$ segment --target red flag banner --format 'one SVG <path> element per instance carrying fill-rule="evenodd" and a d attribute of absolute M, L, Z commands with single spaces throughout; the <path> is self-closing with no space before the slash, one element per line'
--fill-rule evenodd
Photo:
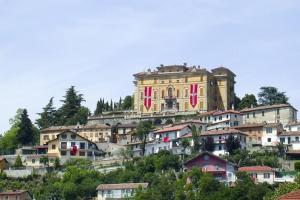
<path fill-rule="evenodd" d="M 191 84 L 190 87 L 190 105 L 191 103 L 192 107 L 195 107 L 197 104 L 197 96 L 198 88 L 198 84 Z"/>
<path fill-rule="evenodd" d="M 152 92 L 152 87 L 150 86 L 146 87 L 144 89 L 144 106 L 149 110 L 151 108 Z"/>

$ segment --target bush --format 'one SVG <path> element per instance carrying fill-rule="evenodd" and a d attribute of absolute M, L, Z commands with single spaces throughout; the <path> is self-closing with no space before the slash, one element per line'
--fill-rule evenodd
<path fill-rule="evenodd" d="M 298 161 L 299 162 L 295 162 L 294 165 L 295 171 L 298 171 L 299 173 L 300 169 L 300 162 Z"/>

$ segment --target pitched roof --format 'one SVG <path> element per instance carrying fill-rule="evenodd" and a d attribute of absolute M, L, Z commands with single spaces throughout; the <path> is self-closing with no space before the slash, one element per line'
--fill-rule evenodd
<path fill-rule="evenodd" d="M 192 133 L 189 133 L 185 134 L 180 137 L 181 139 L 184 138 L 191 138 L 192 137 Z"/>
<path fill-rule="evenodd" d="M 205 152 L 207 151 L 203 152 L 202 152 L 193 158 L 185 162 L 184 165 L 186 165 L 191 162 L 202 156 L 207 155 L 211 156 L 219 160 L 223 161 L 227 163 L 229 163 L 233 165 L 235 165 L 235 164 L 227 160 L 221 158 L 209 152 Z"/>
<path fill-rule="evenodd" d="M 200 114 L 200 116 L 208 116 L 210 115 L 215 116 L 227 114 L 236 114 L 241 115 L 241 113 L 237 111 L 233 110 L 221 111 L 223 110 L 215 110 L 213 111 L 205 112 Z"/>
<path fill-rule="evenodd" d="M 299 200 L 300 198 L 300 190 L 296 190 L 296 191 L 291 192 L 287 194 L 283 195 L 278 198 L 278 200 Z"/>
<path fill-rule="evenodd" d="M 266 123 L 245 123 L 247 124 L 243 124 L 238 126 L 231 127 L 235 129 L 245 128 L 249 128 L 262 127 L 266 125 Z"/>
<path fill-rule="evenodd" d="M 233 134 L 241 134 L 246 135 L 246 134 L 236 129 L 226 129 L 224 130 L 214 130 L 206 131 L 202 133 L 201 132 L 201 136 L 205 136 L 216 135 Z"/>
<path fill-rule="evenodd" d="M 274 170 L 270 167 L 266 166 L 247 166 L 245 167 L 241 167 L 237 170 L 244 172 L 249 172 L 264 171 L 272 171 Z"/>
<path fill-rule="evenodd" d="M 9 190 L 11 191 L 0 192 L 0 195 L 6 195 L 21 194 L 26 193 L 29 191 L 25 190 Z"/>
<path fill-rule="evenodd" d="M 284 131 L 286 132 L 282 132 L 279 136 L 300 136 L 300 131 Z"/>
<path fill-rule="evenodd" d="M 296 110 L 294 107 L 289 104 L 275 104 L 277 105 L 272 105 L 260 106 L 252 108 L 246 108 L 240 111 L 241 113 L 253 111 L 263 110 L 272 109 L 278 108 L 291 107 Z"/>
<path fill-rule="evenodd" d="M 181 130 L 187 127 L 189 127 L 189 125 L 187 124 L 183 124 L 181 125 L 177 125 L 169 127 L 164 128 L 160 130 L 153 132 L 156 134 L 158 134 L 168 132 L 172 132 Z"/>
<path fill-rule="evenodd" d="M 136 189 L 140 187 L 145 188 L 149 187 L 148 186 L 148 183 L 122 183 L 118 184 L 100 184 L 97 188 L 97 190 L 110 190 L 127 189 Z"/>

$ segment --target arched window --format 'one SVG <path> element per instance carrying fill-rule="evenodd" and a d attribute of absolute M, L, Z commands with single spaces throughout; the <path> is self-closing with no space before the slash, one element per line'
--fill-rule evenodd
<path fill-rule="evenodd" d="M 168 97 L 172 97 L 173 96 L 172 93 L 173 93 L 173 89 L 172 88 L 168 88 Z"/>

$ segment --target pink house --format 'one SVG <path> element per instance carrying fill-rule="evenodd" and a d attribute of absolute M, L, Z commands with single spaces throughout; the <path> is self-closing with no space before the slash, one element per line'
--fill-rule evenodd
<path fill-rule="evenodd" d="M 184 165 L 187 170 L 190 170 L 195 167 L 200 168 L 202 172 L 211 173 L 218 181 L 226 183 L 228 185 L 230 185 L 236 181 L 236 177 L 235 174 L 237 169 L 236 165 L 215 155 L 208 152 L 203 152 L 194 158 L 186 162 Z"/>

